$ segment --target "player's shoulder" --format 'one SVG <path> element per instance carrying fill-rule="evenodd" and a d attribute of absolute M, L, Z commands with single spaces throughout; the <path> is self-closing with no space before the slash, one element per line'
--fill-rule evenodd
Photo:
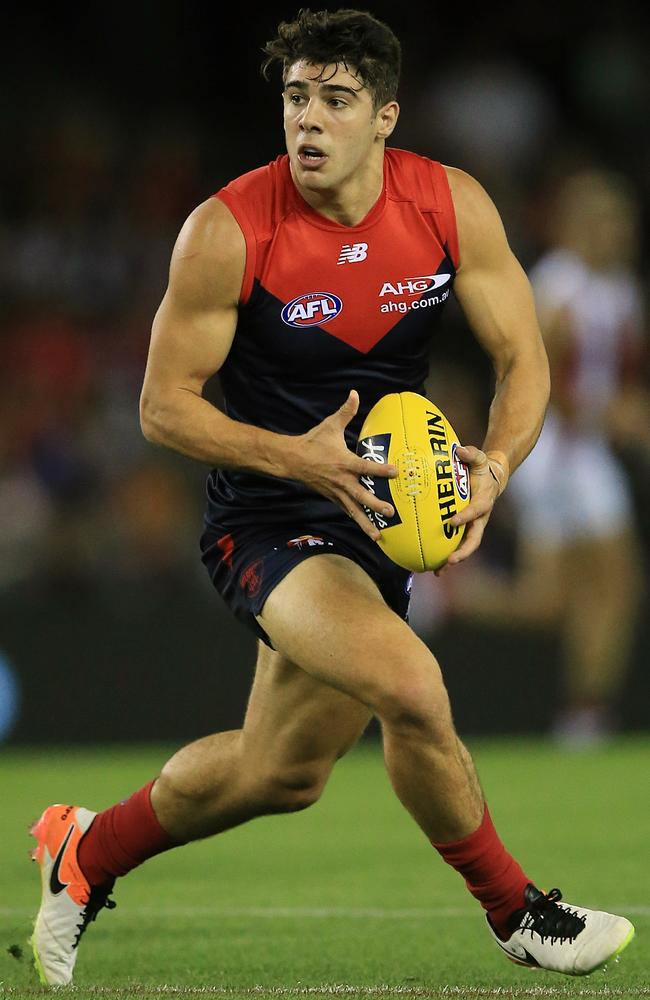
<path fill-rule="evenodd" d="M 491 215 L 496 211 L 493 201 L 486 190 L 474 176 L 457 167 L 442 164 L 448 182 L 457 215 L 466 215 L 470 218 L 476 218 L 476 216 Z"/>
<path fill-rule="evenodd" d="M 247 172 L 233 179 L 216 193 L 216 199 L 225 203 L 240 224 L 244 223 L 253 229 L 258 237 L 272 227 L 291 209 L 293 188 L 290 175 L 288 158 L 286 154 L 265 165 Z"/>
<path fill-rule="evenodd" d="M 438 162 L 424 155 L 398 147 L 388 146 L 385 149 L 385 155 L 388 162 L 396 168 L 407 170 L 424 171 L 432 169 Z"/>
<path fill-rule="evenodd" d="M 446 195 L 447 184 L 442 166 L 439 162 L 414 152 L 395 147 L 386 147 L 385 154 L 387 187 L 389 196 L 395 200 L 414 201 L 424 210 L 436 208 Z"/>
<path fill-rule="evenodd" d="M 276 184 L 283 174 L 288 158 L 285 154 L 268 163 L 245 172 L 229 181 L 218 193 L 225 191 L 235 193 L 241 197 L 254 197 L 261 193 L 266 192 Z"/>
<path fill-rule="evenodd" d="M 477 179 L 462 169 L 452 166 L 442 165 L 449 187 L 457 227 L 462 265 L 486 266 L 504 258 L 504 254 L 510 253 L 506 236 L 500 214 L 492 199 Z"/>
<path fill-rule="evenodd" d="M 170 270 L 170 288 L 178 299 L 190 303 L 202 302 L 215 297 L 223 297 L 236 300 L 242 281 L 246 257 L 246 245 L 241 229 L 226 205 L 212 196 L 196 207 L 186 220 L 179 234 L 172 255 Z"/>
<path fill-rule="evenodd" d="M 189 215 L 180 231 L 174 251 L 174 258 L 191 259 L 198 262 L 202 259 L 218 263 L 244 252 L 245 246 L 241 230 L 228 206 L 213 195 L 197 206 Z"/>
<path fill-rule="evenodd" d="M 450 192 L 455 211 L 472 217 L 478 214 L 494 215 L 496 211 L 493 201 L 478 180 L 460 168 L 443 164 L 426 156 L 398 148 L 390 147 L 385 150 L 390 173 L 395 186 L 409 185 L 415 179 L 433 182 L 434 189 L 441 191 L 445 189 Z"/>

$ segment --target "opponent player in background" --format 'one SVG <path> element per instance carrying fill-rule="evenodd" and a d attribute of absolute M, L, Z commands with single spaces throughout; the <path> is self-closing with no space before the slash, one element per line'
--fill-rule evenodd
<path fill-rule="evenodd" d="M 410 575 L 384 557 L 361 503 L 390 514 L 390 506 L 365 492 L 358 478 L 367 471 L 393 476 L 396 470 L 357 458 L 353 450 L 364 415 L 385 392 L 423 389 L 430 339 L 452 283 L 474 333 L 495 362 L 496 386 L 484 447 L 461 450 L 471 470 L 472 502 L 455 520 L 468 525 L 464 541 L 448 562 L 459 563 L 477 548 L 495 500 L 538 436 L 548 396 L 548 369 L 528 284 L 507 243 L 497 211 L 476 180 L 406 151 L 384 148 L 398 118 L 399 43 L 389 28 L 362 11 L 303 12 L 266 46 L 268 61 L 281 63 L 287 155 L 233 182 L 190 215 L 174 250 L 167 293 L 156 316 L 142 398 L 142 426 L 147 438 L 217 467 L 210 477 L 203 554 L 213 581 L 230 608 L 260 639 L 256 676 L 242 729 L 203 738 L 177 752 L 158 776 L 124 802 L 98 814 L 79 807 L 50 806 L 35 827 L 44 896 L 32 939 L 38 970 L 48 984 L 70 982 L 80 935 L 106 904 L 115 879 L 155 854 L 266 814 L 304 809 L 318 798 L 337 759 L 358 739 L 374 713 L 381 722 L 386 767 L 396 793 L 444 860 L 457 869 L 487 913 L 489 931 L 502 950 L 516 961 L 574 974 L 588 973 L 622 950 L 634 932 L 626 918 L 562 905 L 558 889 L 543 894 L 503 846 L 491 821 L 471 757 L 456 734 L 438 662 L 405 623 Z M 220 412 L 201 397 L 205 382 L 219 370 L 227 412 Z"/>
<path fill-rule="evenodd" d="M 644 349 L 643 308 L 634 268 L 638 247 L 638 208 L 623 179 L 591 169 L 568 178 L 557 192 L 550 215 L 550 248 L 530 273 L 552 372 L 551 404 L 538 444 L 512 483 L 510 493 L 518 529 L 518 568 L 512 580 L 483 571 L 470 575 L 456 594 L 456 611 L 498 626 L 537 623 L 559 630 L 563 657 L 563 705 L 554 722 L 554 736 L 566 746 L 578 749 L 595 745 L 608 737 L 615 722 L 616 701 L 624 684 L 639 603 L 641 579 L 635 512 L 625 471 L 612 448 L 612 439 L 622 446 L 632 440 L 636 454 L 642 453 L 648 425 L 648 401 L 640 381 Z"/>

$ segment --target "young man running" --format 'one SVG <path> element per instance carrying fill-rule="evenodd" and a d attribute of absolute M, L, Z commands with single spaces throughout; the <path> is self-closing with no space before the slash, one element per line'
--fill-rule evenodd
<path fill-rule="evenodd" d="M 202 556 L 216 587 L 232 610 L 260 638 L 257 671 L 242 729 L 203 738 L 177 752 L 157 777 L 125 801 L 99 814 L 75 806 L 50 806 L 35 826 L 44 897 L 32 937 L 37 967 L 46 984 L 70 983 L 80 935 L 109 900 L 115 879 L 157 853 L 214 834 L 261 815 L 303 809 L 317 800 L 337 759 L 356 742 L 373 714 L 381 721 L 386 766 L 395 792 L 444 860 L 457 869 L 487 913 L 487 927 L 499 947 L 514 961 L 572 974 L 586 974 L 620 952 L 634 932 L 626 918 L 561 904 L 558 890 L 543 894 L 503 846 L 492 824 L 470 755 L 457 736 L 438 663 L 405 623 L 410 575 L 385 558 L 361 503 L 392 517 L 391 506 L 365 492 L 358 479 L 369 466 L 353 452 L 364 415 L 387 391 L 423 390 L 430 340 L 452 285 L 477 338 L 493 359 L 497 385 L 484 446 L 460 451 L 471 470 L 472 502 L 454 521 L 468 525 L 464 542 L 448 563 L 459 563 L 477 549 L 493 503 L 539 435 L 548 396 L 548 369 L 527 280 L 509 249 L 497 211 L 478 183 L 462 172 L 384 145 L 396 125 L 400 46 L 392 31 L 365 12 L 303 12 L 266 46 L 268 61 L 281 63 L 287 156 L 239 178 L 193 212 L 180 235 L 172 257 L 169 287 L 156 317 L 142 396 L 142 427 L 148 439 L 212 465 Z M 219 370 L 226 403 L 222 413 L 202 398 L 204 383 Z M 397 473 L 372 462 L 372 475 Z"/>

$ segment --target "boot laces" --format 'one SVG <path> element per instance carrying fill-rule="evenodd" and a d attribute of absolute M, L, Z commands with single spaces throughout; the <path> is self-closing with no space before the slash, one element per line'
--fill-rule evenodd
<path fill-rule="evenodd" d="M 565 905 L 558 905 L 562 895 L 559 889 L 555 888 L 546 894 L 542 894 L 530 904 L 520 925 L 520 931 L 530 931 L 532 937 L 535 932 L 542 940 L 549 938 L 552 945 L 556 940 L 566 940 L 573 941 L 585 928 L 586 918 Z"/>
<path fill-rule="evenodd" d="M 83 911 L 82 920 L 77 926 L 78 930 L 73 944 L 73 948 L 77 948 L 81 938 L 89 925 L 89 923 L 95 921 L 99 912 L 105 908 L 110 910 L 114 909 L 117 905 L 115 901 L 108 897 L 112 891 L 113 885 L 101 887 L 96 886 L 91 888 L 89 898 Z"/>

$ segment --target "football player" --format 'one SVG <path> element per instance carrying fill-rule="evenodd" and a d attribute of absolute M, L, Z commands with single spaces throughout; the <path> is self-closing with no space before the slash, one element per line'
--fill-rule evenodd
<path fill-rule="evenodd" d="M 540 433 L 549 391 L 548 367 L 528 283 L 509 247 L 498 213 L 479 183 L 461 171 L 386 145 L 398 121 L 399 42 L 389 28 L 364 11 L 302 12 L 266 45 L 266 68 L 280 64 L 287 154 L 237 179 L 196 209 L 183 227 L 172 256 L 169 285 L 155 319 L 140 408 L 145 437 L 215 467 L 209 478 L 202 556 L 215 586 L 232 611 L 260 639 L 257 671 L 242 729 L 208 736 L 182 749 L 132 797 L 98 814 L 82 807 L 54 805 L 46 809 L 34 830 L 43 879 L 43 900 L 32 938 L 37 967 L 46 984 L 70 983 L 80 937 L 100 910 L 110 905 L 114 881 L 155 854 L 226 830 L 260 815 L 302 810 L 317 800 L 337 759 L 357 741 L 373 715 L 381 722 L 386 767 L 395 792 L 441 857 L 457 870 L 486 912 L 489 931 L 504 953 L 519 963 L 585 975 L 621 951 L 634 932 L 626 918 L 562 904 L 558 889 L 545 894 L 505 848 L 493 825 L 471 757 L 456 733 L 439 665 L 406 623 L 410 575 L 383 556 L 363 505 L 391 517 L 392 505 L 364 491 L 360 475 L 396 475 L 396 469 L 355 456 L 354 445 L 365 414 L 387 391 L 423 390 L 430 341 L 452 285 L 474 333 L 495 364 L 496 387 L 483 446 L 460 450 L 470 472 L 472 501 L 453 521 L 468 527 L 450 567 L 468 558 L 477 548 L 496 499 Z M 202 397 L 203 386 L 218 371 L 226 403 L 222 413 Z M 255 109 L 242 106 L 254 143 Z M 324 544 L 295 545 L 308 535 Z"/>

